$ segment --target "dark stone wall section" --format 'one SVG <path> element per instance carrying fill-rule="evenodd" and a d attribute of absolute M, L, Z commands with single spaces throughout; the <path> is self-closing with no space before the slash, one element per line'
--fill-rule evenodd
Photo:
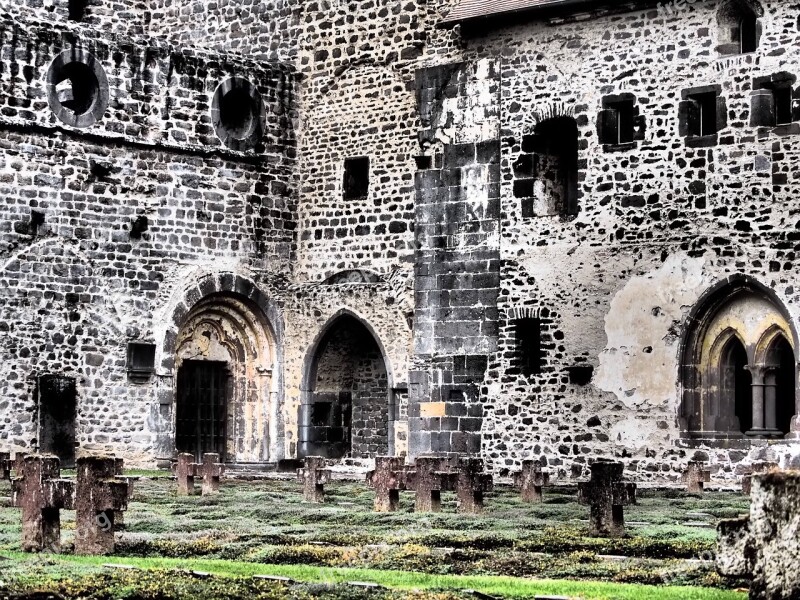
<path fill-rule="evenodd" d="M 445 145 L 440 156 L 435 157 L 434 168 L 418 172 L 416 178 L 416 222 L 414 364 L 410 373 L 409 436 L 409 455 L 414 456 L 427 453 L 479 453 L 481 444 L 482 409 L 479 398 L 490 354 L 496 350 L 498 330 L 497 300 L 500 285 L 499 220 L 500 140 Z M 421 115 L 430 123 L 442 96 L 457 93 L 459 87 L 451 84 L 461 76 L 450 67 L 439 67 L 416 74 Z"/>

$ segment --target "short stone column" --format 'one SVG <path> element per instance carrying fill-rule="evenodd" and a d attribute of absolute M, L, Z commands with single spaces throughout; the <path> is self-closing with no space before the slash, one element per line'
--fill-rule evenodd
<path fill-rule="evenodd" d="M 76 520 L 75 553 L 81 555 L 104 555 L 114 553 L 114 522 L 115 514 L 127 508 L 129 489 L 129 482 L 116 478 L 117 470 L 117 462 L 115 458 L 83 457 L 77 460 L 77 488 L 75 498 Z"/>
<path fill-rule="evenodd" d="M 327 467 L 326 459 L 318 456 L 310 456 L 305 458 L 305 467 L 297 470 L 297 478 L 303 485 L 303 489 L 304 501 L 312 503 L 324 503 L 324 485 L 330 481 L 331 471 Z"/>
<path fill-rule="evenodd" d="M 687 488 L 687 492 L 695 494 L 702 494 L 704 490 L 704 482 L 710 482 L 710 470 L 705 469 L 705 463 L 701 461 L 690 461 L 687 465 L 685 472 L 683 474 L 682 479 Z"/>
<path fill-rule="evenodd" d="M 717 527 L 718 537 L 718 548 L 715 565 L 721 575 L 736 577 L 751 577 L 749 600 L 763 600 L 800 598 L 800 472 L 776 471 L 753 475 L 750 514 L 739 518 L 720 521 Z"/>
<path fill-rule="evenodd" d="M 220 463 L 220 457 L 218 453 L 203 453 L 203 463 L 199 467 L 202 473 L 203 480 L 202 487 L 202 496 L 217 494 L 219 493 L 220 482 L 224 472 L 224 464 Z"/>
<path fill-rule="evenodd" d="M 391 512 L 397 510 L 399 503 L 399 491 L 407 489 L 407 475 L 403 457 L 393 457 L 384 456 L 375 458 L 375 469 L 367 473 L 366 480 L 367 484 L 375 490 L 374 512 Z"/>
<path fill-rule="evenodd" d="M 491 475 L 483 473 L 483 460 L 475 458 L 460 458 L 458 465 L 458 475 L 456 489 L 458 504 L 458 513 L 475 514 L 482 512 L 483 508 L 484 493 L 493 490 L 493 479 Z"/>
<path fill-rule="evenodd" d="M 764 426 L 764 380 L 766 369 L 764 365 L 750 365 L 745 368 L 750 371 L 752 378 L 752 425 L 751 430 L 747 431 L 746 435 L 753 437 L 760 437 L 766 434 Z"/>
<path fill-rule="evenodd" d="M 539 503 L 543 501 L 542 488 L 549 484 L 549 472 L 544 472 L 538 460 L 522 460 L 522 470 L 513 474 L 514 486 L 521 490 L 521 498 L 523 502 L 534 503 Z"/>
<path fill-rule="evenodd" d="M 636 484 L 623 481 L 623 474 L 624 464 L 617 462 L 604 460 L 600 460 L 590 465 L 591 477 L 589 482 L 579 483 L 578 492 L 578 499 L 581 504 L 590 505 L 590 525 L 592 534 L 598 536 L 621 536 L 625 534 L 624 517 L 624 506 L 635 504 Z"/>
<path fill-rule="evenodd" d="M 75 486 L 73 481 L 60 479 L 60 463 L 58 458 L 53 456 L 30 455 L 25 457 L 19 464 L 16 477 L 12 481 L 12 506 L 22 508 L 22 549 L 26 552 L 60 552 L 60 509 L 73 509 L 75 505 Z"/>
<path fill-rule="evenodd" d="M 194 455 L 187 453 L 180 453 L 177 457 L 177 461 L 174 466 L 176 474 L 177 484 L 177 492 L 179 496 L 189 496 L 194 494 L 195 490 L 195 477 L 198 476 L 198 464 L 194 462 Z"/>
<path fill-rule="evenodd" d="M 741 481 L 743 495 L 751 495 L 752 479 L 753 475 L 769 472 L 769 471 L 778 469 L 779 466 L 777 462 L 762 461 L 760 462 L 755 462 L 743 469 L 745 472 Z"/>
<path fill-rule="evenodd" d="M 441 457 L 418 457 L 415 461 L 414 469 L 408 472 L 408 485 L 415 493 L 415 512 L 441 512 L 441 491 L 455 491 L 458 478 L 456 470 L 457 460 Z"/>

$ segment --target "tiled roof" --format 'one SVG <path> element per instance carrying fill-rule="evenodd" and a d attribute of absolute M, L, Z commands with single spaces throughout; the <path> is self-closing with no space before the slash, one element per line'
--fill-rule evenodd
<path fill-rule="evenodd" d="M 562 7 L 589 4 L 590 0 L 495 0 L 491 1 L 483 0 L 461 0 L 441 22 L 442 25 L 453 24 L 479 18 L 497 16 L 517 12 L 538 9 L 556 9 Z"/>

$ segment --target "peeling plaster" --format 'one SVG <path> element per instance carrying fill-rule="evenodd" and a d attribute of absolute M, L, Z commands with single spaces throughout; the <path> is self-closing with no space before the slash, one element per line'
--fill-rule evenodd
<path fill-rule="evenodd" d="M 600 355 L 600 364 L 594 379 L 595 385 L 602 390 L 613 393 L 626 408 L 633 409 L 647 409 L 651 407 L 669 408 L 670 413 L 676 412 L 679 404 L 677 389 L 679 335 L 677 326 L 682 322 L 687 311 L 708 286 L 703 274 L 704 258 L 691 258 L 684 253 L 676 253 L 667 258 L 663 266 L 643 276 L 631 278 L 622 290 L 613 297 L 605 322 L 607 345 Z M 622 424 L 619 431 L 628 437 L 631 426 Z M 655 427 L 651 419 L 648 426 Z M 645 434 L 639 433 L 636 437 L 640 438 Z"/>

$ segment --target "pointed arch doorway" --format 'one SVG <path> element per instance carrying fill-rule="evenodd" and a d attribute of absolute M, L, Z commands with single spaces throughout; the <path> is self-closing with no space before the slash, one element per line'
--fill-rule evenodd
<path fill-rule="evenodd" d="M 356 457 L 364 458 L 390 454 L 393 450 L 393 425 L 395 417 L 393 403 L 391 373 L 379 340 L 367 325 L 350 313 L 342 313 L 329 322 L 307 358 L 299 417 L 299 456 L 321 455 L 329 458 Z"/>

